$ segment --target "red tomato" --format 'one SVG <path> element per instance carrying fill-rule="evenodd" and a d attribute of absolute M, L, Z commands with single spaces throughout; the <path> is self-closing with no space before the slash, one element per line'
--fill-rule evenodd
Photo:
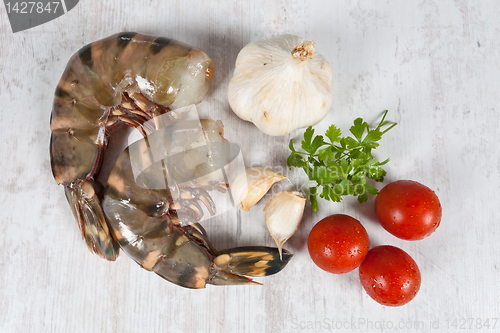
<path fill-rule="evenodd" d="M 410 255 L 398 248 L 393 246 L 379 246 L 370 250 L 365 259 L 360 266 L 359 271 L 360 280 L 363 287 L 370 297 L 380 304 L 388 306 L 401 306 L 411 301 L 419 291 L 421 283 L 421 275 L 417 265 Z"/>
<path fill-rule="evenodd" d="M 309 253 L 314 263 L 322 269 L 328 272 L 339 274 L 350 272 L 359 266 L 368 252 L 369 248 L 369 238 L 365 229 L 358 220 L 346 215 L 336 214 L 325 218 L 316 224 L 311 231 L 308 238 L 308 247 Z"/>
<path fill-rule="evenodd" d="M 408 180 L 399 180 L 386 185 L 379 193 L 375 201 L 375 213 L 378 220 L 383 227 L 390 233 L 399 238 L 406 240 L 420 240 L 430 235 L 436 230 L 440 223 L 442 215 L 442 208 L 439 200 L 436 194 L 429 188 L 417 182 Z"/>

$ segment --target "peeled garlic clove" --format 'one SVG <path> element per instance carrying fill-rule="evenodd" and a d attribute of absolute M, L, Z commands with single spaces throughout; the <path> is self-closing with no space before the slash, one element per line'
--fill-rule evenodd
<path fill-rule="evenodd" d="M 261 199 L 268 191 L 273 184 L 280 181 L 286 177 L 270 169 L 262 167 L 255 167 L 247 169 L 236 176 L 232 183 L 230 185 L 234 200 L 239 204 L 241 210 L 247 211 Z"/>
<path fill-rule="evenodd" d="M 296 231 L 300 225 L 302 218 L 306 200 L 300 192 L 292 191 L 284 191 L 277 194 L 271 198 L 264 208 L 266 214 L 265 219 L 266 224 L 272 236 L 278 247 L 281 259 L 283 245 Z"/>
<path fill-rule="evenodd" d="M 329 63 L 324 56 L 316 52 L 314 43 L 294 35 L 285 34 L 268 40 L 252 42 L 246 45 L 237 56 L 234 74 L 228 86 L 228 99 L 232 110 L 241 119 L 252 122 L 263 132 L 269 135 L 278 136 L 285 135 L 296 129 L 315 125 L 323 119 L 329 111 L 333 100 L 331 89 L 332 71 Z"/>

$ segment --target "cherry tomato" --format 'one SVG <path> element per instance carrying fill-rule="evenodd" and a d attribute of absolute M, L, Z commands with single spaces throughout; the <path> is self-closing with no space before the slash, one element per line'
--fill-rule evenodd
<path fill-rule="evenodd" d="M 439 200 L 436 194 L 429 188 L 417 182 L 409 180 L 399 180 L 386 185 L 378 194 L 375 201 L 375 213 L 378 220 L 383 227 L 390 233 L 399 238 L 406 240 L 420 240 L 430 235 L 436 230 L 440 223 L 442 215 L 442 208 Z"/>
<path fill-rule="evenodd" d="M 410 255 L 398 248 L 393 246 L 379 246 L 370 250 L 360 266 L 359 271 L 360 280 L 363 287 L 370 297 L 380 304 L 388 306 L 400 306 L 408 303 L 414 298 L 420 289 L 421 281 L 421 275 L 417 265 Z"/>
<path fill-rule="evenodd" d="M 368 252 L 369 248 L 369 238 L 365 229 L 358 220 L 346 215 L 340 214 L 336 214 L 325 218 L 316 224 L 311 231 L 308 238 L 308 247 L 309 253 L 314 263 L 319 267 L 328 272 L 339 274 L 350 272 L 359 266 Z"/>

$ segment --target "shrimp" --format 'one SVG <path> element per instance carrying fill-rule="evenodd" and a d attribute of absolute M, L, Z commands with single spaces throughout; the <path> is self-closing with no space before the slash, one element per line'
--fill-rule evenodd
<path fill-rule="evenodd" d="M 178 285 L 189 288 L 203 288 L 208 284 L 220 285 L 231 284 L 259 284 L 246 276 L 261 276 L 274 274 L 284 268 L 292 256 L 286 249 L 281 259 L 277 248 L 261 247 L 246 247 L 230 249 L 218 252 L 211 244 L 203 227 L 199 224 L 203 211 L 198 201 L 204 204 L 212 216 L 217 208 L 208 191 L 226 192 L 227 184 L 222 180 L 194 179 L 189 171 L 196 167 L 177 162 L 172 174 L 186 178 L 179 184 L 157 188 L 145 186 L 134 174 L 131 159 L 132 144 L 122 152 L 112 170 L 105 187 L 95 180 L 100 168 L 110 132 L 122 124 L 134 127 L 146 138 L 152 133 L 157 133 L 165 115 L 176 121 L 175 110 L 201 101 L 208 91 L 215 64 L 203 51 L 170 39 L 133 33 L 119 33 L 83 47 L 70 59 L 56 90 L 51 122 L 50 156 L 53 175 L 57 183 L 64 186 L 66 196 L 87 245 L 91 251 L 108 260 L 115 260 L 121 249 L 141 266 Z M 227 142 L 222 133 L 222 122 L 203 119 L 200 124 L 207 142 Z M 175 150 L 189 141 L 181 136 L 165 139 L 164 146 L 173 145 Z M 162 167 L 165 172 L 167 167 L 162 159 Z"/>
<path fill-rule="evenodd" d="M 56 183 L 64 185 L 67 198 L 87 245 L 91 251 L 108 260 L 115 260 L 118 254 L 119 248 L 111 236 L 102 211 L 99 198 L 102 186 L 93 180 L 99 169 L 104 149 L 107 145 L 109 132 L 121 124 L 140 128 L 145 122 L 171 110 L 200 102 L 208 91 L 215 64 L 203 51 L 168 38 L 156 37 L 129 32 L 116 34 L 85 46 L 71 57 L 56 89 L 50 127 L 51 131 L 50 152 L 52 170 Z"/>

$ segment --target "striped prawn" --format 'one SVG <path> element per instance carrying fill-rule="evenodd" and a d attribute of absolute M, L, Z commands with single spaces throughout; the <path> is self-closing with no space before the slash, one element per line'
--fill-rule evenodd
<path fill-rule="evenodd" d="M 276 248 L 262 247 L 243 247 L 217 251 L 209 241 L 203 227 L 198 223 L 203 213 L 199 203 L 204 204 L 211 215 L 217 209 L 209 191 L 226 191 L 226 182 L 209 180 L 161 188 L 147 188 L 138 183 L 133 171 L 130 146 L 120 154 L 104 187 L 94 179 L 98 175 L 111 131 L 123 124 L 137 128 L 145 136 L 159 129 L 162 117 L 166 115 L 175 122 L 175 110 L 200 102 L 208 92 L 215 65 L 208 55 L 200 50 L 174 40 L 135 33 L 119 33 L 85 46 L 71 57 L 56 89 L 50 127 L 51 131 L 50 152 L 52 172 L 57 183 L 64 186 L 66 196 L 87 246 L 91 251 L 108 260 L 116 260 L 120 248 L 141 266 L 178 285 L 189 288 L 203 288 L 208 284 L 220 285 L 233 284 L 258 284 L 248 277 L 270 275 L 282 270 L 292 256 L 286 250 L 281 260 Z M 206 120 L 199 122 L 207 142 L 225 142 L 221 121 Z"/>

